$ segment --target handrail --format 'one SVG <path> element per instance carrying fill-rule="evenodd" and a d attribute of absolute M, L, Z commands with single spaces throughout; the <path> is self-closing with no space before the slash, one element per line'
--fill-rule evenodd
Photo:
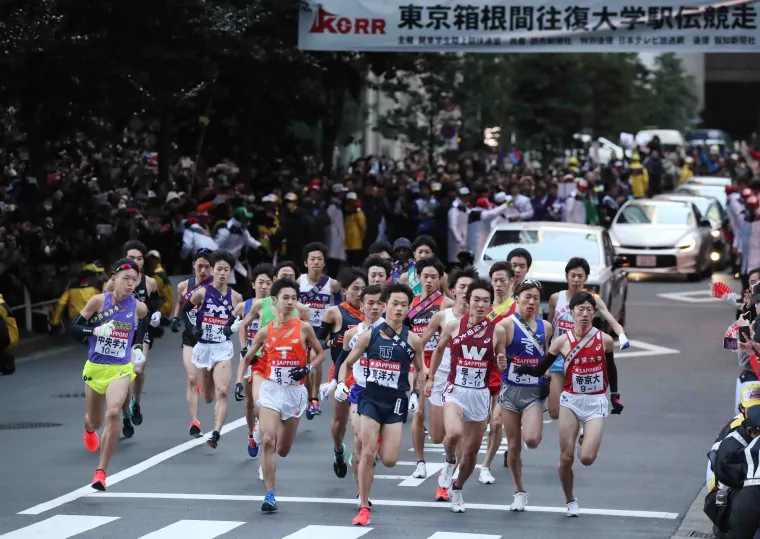
<path fill-rule="evenodd" d="M 31 295 L 27 287 L 23 286 L 24 294 L 24 304 L 10 307 L 10 311 L 16 311 L 24 308 L 24 326 L 27 331 L 32 331 L 32 317 L 33 309 L 57 303 L 58 298 L 35 303 L 31 303 Z"/>

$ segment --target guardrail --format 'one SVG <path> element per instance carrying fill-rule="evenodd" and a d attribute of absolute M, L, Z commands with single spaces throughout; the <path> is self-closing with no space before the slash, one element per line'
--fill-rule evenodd
<path fill-rule="evenodd" d="M 42 302 L 32 303 L 31 299 L 31 295 L 27 287 L 23 287 L 24 295 L 24 304 L 12 307 L 9 308 L 12 312 L 24 309 L 24 328 L 28 331 L 32 331 L 32 315 L 35 309 L 55 304 L 58 300 L 58 298 L 47 300 Z"/>

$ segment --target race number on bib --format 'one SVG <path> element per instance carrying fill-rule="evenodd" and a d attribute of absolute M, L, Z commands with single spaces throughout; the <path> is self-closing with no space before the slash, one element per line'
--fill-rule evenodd
<path fill-rule="evenodd" d="M 310 323 L 314 328 L 318 328 L 321 326 L 323 317 L 328 304 L 324 302 L 309 301 L 307 305 L 309 309 L 310 317 Z"/>
<path fill-rule="evenodd" d="M 110 337 L 97 337 L 95 349 L 96 353 L 112 357 L 123 358 L 126 356 L 127 347 L 129 340 L 129 330 L 116 328 L 112 332 Z"/>
<path fill-rule="evenodd" d="M 204 315 L 202 321 L 202 339 L 208 342 L 224 342 L 228 338 L 224 335 L 223 330 L 228 320 L 227 318 L 216 317 L 208 315 Z"/>
<path fill-rule="evenodd" d="M 401 371 L 401 367 L 400 363 L 387 361 L 376 359 L 369 359 L 367 382 L 371 382 L 383 387 L 398 389 L 398 383 Z"/>
<path fill-rule="evenodd" d="M 424 351 L 434 351 L 439 341 L 439 335 L 436 331 L 424 347 Z"/>
<path fill-rule="evenodd" d="M 487 387 L 487 377 L 488 363 L 484 361 L 462 359 L 458 359 L 456 367 L 455 385 L 459 386 L 479 389 Z"/>
<path fill-rule="evenodd" d="M 519 374 L 515 372 L 515 362 L 510 363 L 507 377 L 508 381 L 514 384 L 519 385 L 529 385 L 536 386 L 540 384 L 540 380 L 539 377 L 532 376 L 524 374 Z"/>
<path fill-rule="evenodd" d="M 599 393 L 605 389 L 603 372 L 599 372 L 590 374 L 573 374 L 573 392 L 577 394 L 582 394 Z"/>
<path fill-rule="evenodd" d="M 269 380 L 282 385 L 300 384 L 301 381 L 297 382 L 291 379 L 291 372 L 295 369 L 301 367 L 301 362 L 297 359 L 287 359 L 272 357 L 270 360 L 270 373 Z M 281 350 L 284 356 L 287 350 L 282 348 L 278 348 L 275 350 Z"/>

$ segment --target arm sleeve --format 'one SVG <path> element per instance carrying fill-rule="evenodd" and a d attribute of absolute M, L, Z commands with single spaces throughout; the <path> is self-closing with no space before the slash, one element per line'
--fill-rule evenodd
<path fill-rule="evenodd" d="M 83 338 L 91 336 L 93 333 L 93 328 L 88 327 L 89 320 L 85 319 L 80 313 L 70 326 L 68 331 L 70 336 L 76 340 L 80 340 Z"/>
<path fill-rule="evenodd" d="M 332 324 L 327 322 L 322 322 L 321 327 L 317 328 L 315 332 L 318 340 L 323 341 L 332 333 Z"/>
<path fill-rule="evenodd" d="M 554 354 L 547 352 L 544 356 L 540 364 L 532 367 L 530 374 L 532 376 L 542 376 L 549 368 L 554 362 L 558 356 Z"/>
<path fill-rule="evenodd" d="M 334 373 L 333 379 L 339 382 L 341 381 L 338 378 L 342 365 L 345 360 L 349 355 L 349 351 L 345 350 L 346 349 L 341 348 L 340 353 L 338 357 L 335 362 Z"/>
<path fill-rule="evenodd" d="M 611 351 L 605 353 L 605 357 L 607 364 L 607 372 L 610 389 L 611 393 L 618 393 L 618 375 L 616 365 L 614 361 L 614 353 Z"/>
<path fill-rule="evenodd" d="M 162 303 L 162 299 L 158 292 L 153 292 L 149 297 L 147 306 L 149 311 L 149 315 L 151 315 L 155 312 L 159 311 Z"/>

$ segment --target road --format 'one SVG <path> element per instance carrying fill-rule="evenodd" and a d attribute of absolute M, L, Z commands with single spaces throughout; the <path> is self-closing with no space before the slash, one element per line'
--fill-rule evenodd
<path fill-rule="evenodd" d="M 514 490 L 507 469 L 494 465 L 495 485 L 479 485 L 476 472 L 465 487 L 466 514 L 451 514 L 446 503 L 433 502 L 438 465 L 443 462 L 442 450 L 431 445 L 426 452 L 430 477 L 423 481 L 410 480 L 415 464 L 407 425 L 400 464 L 390 471 L 378 464 L 373 492 L 372 526 L 364 529 L 349 526 L 356 512 L 355 487 L 351 474 L 340 480 L 333 475 L 328 412 L 312 421 L 302 420 L 291 456 L 278 460 L 277 491 L 280 513 L 263 516 L 258 508 L 265 490 L 257 478 L 259 459 L 251 459 L 246 452 L 246 431 L 240 405 L 231 398 L 231 415 L 217 450 L 187 436 L 188 422 L 178 336 L 167 332 L 151 354 L 142 406 L 145 419 L 132 439 L 122 439 L 109 469 L 108 492 L 95 494 L 88 486 L 98 459 L 82 445 L 84 348 L 75 345 L 50 356 L 21 364 L 14 376 L 0 378 L 0 475 L 3 485 L 0 507 L 0 538 L 85 538 L 284 539 L 377 539 L 403 536 L 408 539 L 591 538 L 670 538 L 703 484 L 706 451 L 719 427 L 731 416 L 737 367 L 735 357 L 721 348 L 723 332 L 732 321 L 733 308 L 706 297 L 707 283 L 630 282 L 626 330 L 634 346 L 617 357 L 624 414 L 608 418 L 600 457 L 590 469 L 576 464 L 576 493 L 583 513 L 579 519 L 567 519 L 557 475 L 558 450 L 556 422 L 545 424 L 542 445 L 524 456 L 524 478 L 531 500 L 524 515 L 507 511 Z M 201 424 L 212 425 L 212 407 L 201 404 Z M 50 428 L 20 428 L 32 423 L 57 423 Z"/>

